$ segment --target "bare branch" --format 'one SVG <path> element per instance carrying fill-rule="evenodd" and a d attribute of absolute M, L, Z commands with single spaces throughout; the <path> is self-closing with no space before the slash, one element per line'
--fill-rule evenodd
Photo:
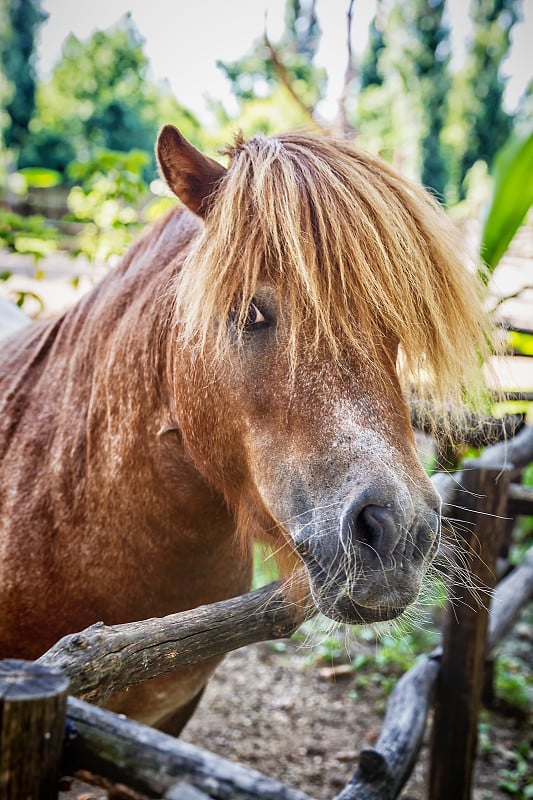
<path fill-rule="evenodd" d="M 266 31 L 264 32 L 264 43 L 270 55 L 277 77 L 280 82 L 287 90 L 302 111 L 317 128 L 323 132 L 327 132 L 326 128 L 315 119 L 314 112 L 314 108 L 305 103 L 303 99 L 295 90 L 293 83 L 286 67 L 276 48 L 271 42 Z"/>
<path fill-rule="evenodd" d="M 495 313 L 496 310 L 507 301 L 520 297 L 524 292 L 533 290 L 533 284 L 527 284 L 522 287 L 515 292 L 511 294 L 499 298 L 494 306 L 490 311 L 491 314 Z"/>
<path fill-rule="evenodd" d="M 41 657 L 37 663 L 60 669 L 70 680 L 70 693 L 91 701 L 101 702 L 112 693 L 155 677 L 161 676 L 212 657 L 221 655 L 250 643 L 290 636 L 304 620 L 316 613 L 314 607 L 290 603 L 283 596 L 278 582 L 246 595 L 164 617 L 112 626 L 96 623 L 80 633 L 65 636 Z"/>
<path fill-rule="evenodd" d="M 341 136 L 347 138 L 355 132 L 348 120 L 347 113 L 347 104 L 350 88 L 355 76 L 355 69 L 353 56 L 351 36 L 352 32 L 353 10 L 355 0 L 350 0 L 347 15 L 347 62 L 344 77 L 343 88 L 338 103 L 338 112 L 335 127 Z"/>

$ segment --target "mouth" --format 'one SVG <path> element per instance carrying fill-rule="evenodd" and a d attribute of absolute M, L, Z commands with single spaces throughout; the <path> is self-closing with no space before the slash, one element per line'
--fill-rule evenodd
<path fill-rule="evenodd" d="M 319 595 L 316 595 L 312 589 L 313 598 L 318 609 L 326 616 L 334 621 L 354 625 L 368 624 L 386 621 L 394 619 L 402 614 L 407 606 L 402 606 L 398 607 L 386 605 L 380 605 L 373 607 L 360 605 L 352 599 L 346 596 L 339 594 L 332 604 L 327 598 L 325 603 L 323 598 Z"/>
<path fill-rule="evenodd" d="M 326 571 L 314 557 L 307 554 L 304 563 L 308 574 L 310 587 L 314 603 L 319 611 L 334 621 L 354 625 L 375 623 L 394 619 L 403 613 L 418 597 L 421 579 L 419 575 L 386 576 L 386 585 L 380 586 L 380 576 L 383 582 L 384 573 L 375 573 L 357 581 L 338 568 L 336 578 L 331 578 L 331 570 Z"/>

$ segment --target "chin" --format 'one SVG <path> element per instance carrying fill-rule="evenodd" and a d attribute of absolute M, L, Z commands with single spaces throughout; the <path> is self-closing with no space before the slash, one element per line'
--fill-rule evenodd
<path fill-rule="evenodd" d="M 381 601 L 378 597 L 373 603 L 367 602 L 363 604 L 347 594 L 339 592 L 335 597 L 328 593 L 317 591 L 312 588 L 312 594 L 315 605 L 319 611 L 333 621 L 354 625 L 367 624 L 391 620 L 400 616 L 405 610 L 410 605 L 417 599 L 418 591 L 411 593 L 408 599 L 393 602 L 384 597 Z"/>

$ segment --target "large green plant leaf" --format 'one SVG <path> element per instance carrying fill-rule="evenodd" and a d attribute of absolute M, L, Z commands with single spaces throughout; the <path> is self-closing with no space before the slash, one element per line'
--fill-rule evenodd
<path fill-rule="evenodd" d="M 490 273 L 492 273 L 503 255 L 533 202 L 533 129 L 528 135 L 519 138 L 513 137 L 502 149 L 495 160 L 494 171 L 494 187 L 493 196 L 483 228 L 481 243 L 481 255 L 487 266 Z"/>

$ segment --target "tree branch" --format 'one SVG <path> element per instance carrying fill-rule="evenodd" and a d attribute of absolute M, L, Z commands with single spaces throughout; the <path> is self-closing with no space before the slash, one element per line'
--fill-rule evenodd
<path fill-rule="evenodd" d="M 303 621 L 316 613 L 314 606 L 292 604 L 283 595 L 278 581 L 252 593 L 165 617 L 111 626 L 99 622 L 81 632 L 64 637 L 38 659 L 38 663 L 59 669 L 70 679 L 70 694 L 95 702 L 101 702 L 112 693 L 123 689 L 255 642 L 289 637 Z"/>
<path fill-rule="evenodd" d="M 533 290 L 533 284 L 529 284 L 522 287 L 515 292 L 511 294 L 502 297 L 498 299 L 496 303 L 489 313 L 492 314 L 503 304 L 508 301 L 517 298 L 524 292 Z"/>
<path fill-rule="evenodd" d="M 350 0 L 347 15 L 347 60 L 342 91 L 338 103 L 338 111 L 336 125 L 335 127 L 343 138 L 348 138 L 354 131 L 347 118 L 347 103 L 350 86 L 355 76 L 355 70 L 353 56 L 351 36 L 353 17 L 353 8 L 355 0 Z"/>
<path fill-rule="evenodd" d="M 264 32 L 264 43 L 269 53 L 278 79 L 282 85 L 286 88 L 290 95 L 302 111 L 317 128 L 323 132 L 327 132 L 325 128 L 314 118 L 314 108 L 306 104 L 295 90 L 291 79 L 287 69 L 274 45 L 271 42 L 266 31 Z"/>

